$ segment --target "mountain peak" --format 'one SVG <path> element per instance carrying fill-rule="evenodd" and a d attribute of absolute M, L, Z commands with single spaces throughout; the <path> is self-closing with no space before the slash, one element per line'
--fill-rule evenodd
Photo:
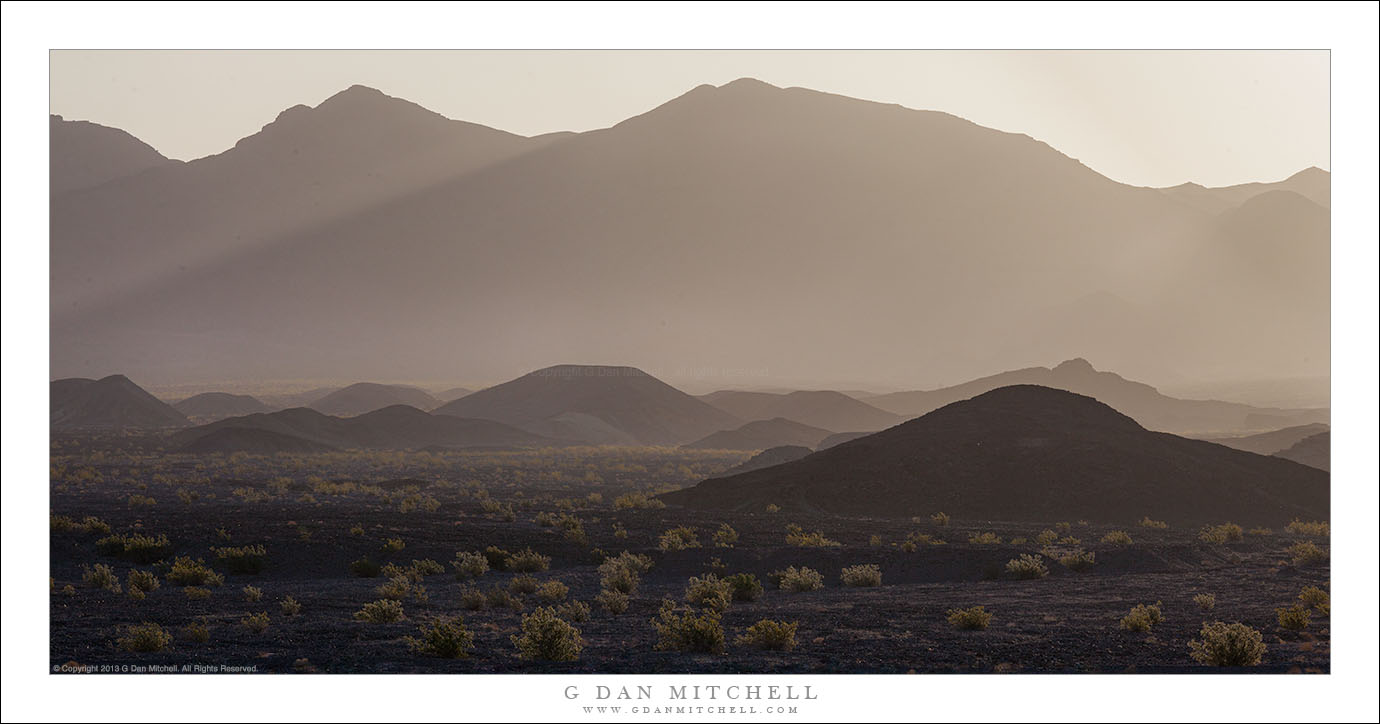
<path fill-rule="evenodd" d="M 1054 372 L 1072 374 L 1087 374 L 1096 373 L 1097 371 L 1089 361 L 1080 357 L 1067 360 L 1062 362 L 1053 369 Z"/>
<path fill-rule="evenodd" d="M 781 88 L 761 80 L 750 77 L 742 77 L 717 87 L 719 91 L 759 91 L 782 90 Z"/>

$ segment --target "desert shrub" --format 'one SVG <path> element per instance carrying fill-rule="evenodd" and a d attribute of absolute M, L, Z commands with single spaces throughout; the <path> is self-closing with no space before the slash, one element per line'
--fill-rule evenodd
<path fill-rule="evenodd" d="M 773 581 L 779 589 L 794 592 L 803 592 L 823 589 L 823 577 L 819 572 L 807 567 L 798 568 L 791 566 L 786 569 L 769 574 L 769 579 Z"/>
<path fill-rule="evenodd" d="M 419 627 L 420 637 L 404 637 L 411 650 L 421 655 L 449 659 L 466 658 L 473 649 L 473 634 L 465 628 L 463 617 L 457 616 L 453 618 L 441 618 Z"/>
<path fill-rule="evenodd" d="M 382 576 L 389 579 L 398 578 L 404 578 L 417 584 L 423 580 L 423 576 L 420 571 L 410 566 L 405 567 L 397 564 L 390 563 L 383 566 L 381 570 Z"/>
<path fill-rule="evenodd" d="M 971 534 L 967 541 L 972 544 L 989 545 L 1001 544 L 1003 540 L 1001 537 L 991 532 Z"/>
<path fill-rule="evenodd" d="M 764 593 L 764 588 L 755 575 L 748 573 L 740 573 L 724 578 L 730 588 L 733 601 L 749 602 L 757 600 Z"/>
<path fill-rule="evenodd" d="M 478 589 L 472 586 L 466 586 L 460 592 L 458 598 L 459 605 L 464 609 L 469 610 L 483 610 L 487 604 L 487 600 L 485 594 Z"/>
<path fill-rule="evenodd" d="M 432 576 L 444 574 L 446 570 L 444 566 L 438 562 L 432 559 L 424 559 L 422 560 L 413 560 L 411 568 L 414 571 L 423 576 Z"/>
<path fill-rule="evenodd" d="M 471 579 L 480 577 L 489 570 L 488 559 L 480 552 L 458 552 L 452 564 L 456 572 L 456 577 L 462 580 Z"/>
<path fill-rule="evenodd" d="M 523 616 L 520 624 L 521 634 L 509 637 L 517 648 L 520 658 L 531 660 L 556 661 L 576 661 L 584 645 L 580 630 L 557 616 L 554 610 L 550 608 L 539 607 L 529 614 Z"/>
<path fill-rule="evenodd" d="M 428 595 L 426 589 L 411 578 L 406 576 L 394 576 L 376 588 L 376 594 L 385 599 L 400 601 L 410 597 L 417 601 L 424 602 L 428 600 Z"/>
<path fill-rule="evenodd" d="M 350 528 L 348 532 L 351 536 L 360 537 L 365 536 L 365 529 L 359 525 L 355 525 Z"/>
<path fill-rule="evenodd" d="M 195 643 L 205 643 L 209 642 L 210 638 L 209 630 L 203 623 L 195 622 L 182 627 L 181 632 L 183 637 Z"/>
<path fill-rule="evenodd" d="M 660 509 L 665 508 L 665 503 L 659 499 L 649 498 L 646 494 L 639 492 L 632 492 L 616 497 L 613 504 L 616 510 L 641 509 Z"/>
<path fill-rule="evenodd" d="M 537 592 L 540 586 L 540 582 L 535 577 L 528 575 L 519 575 L 511 579 L 509 583 L 509 590 L 516 595 L 529 595 Z"/>
<path fill-rule="evenodd" d="M 1133 542 L 1130 536 L 1124 531 L 1118 530 L 1107 532 L 1101 539 L 1101 543 L 1115 545 L 1132 545 Z"/>
<path fill-rule="evenodd" d="M 111 567 L 103 564 L 96 564 L 92 567 L 84 567 L 82 581 L 87 587 L 100 589 L 115 593 L 121 593 L 122 589 L 117 575 Z"/>
<path fill-rule="evenodd" d="M 1033 579 L 1042 578 L 1048 575 L 1049 571 L 1040 556 L 1028 554 L 1022 554 L 1017 558 L 1009 560 L 1005 565 L 1005 572 L 1019 579 Z"/>
<path fill-rule="evenodd" d="M 627 610 L 629 603 L 629 596 L 625 593 L 616 590 L 604 589 L 594 599 L 602 608 L 611 614 L 621 614 Z"/>
<path fill-rule="evenodd" d="M 136 591 L 140 594 L 138 597 L 156 590 L 160 588 L 160 582 L 157 576 L 151 571 L 131 570 L 127 576 L 127 587 L 131 595 L 134 595 Z"/>
<path fill-rule="evenodd" d="M 854 587 L 867 587 L 880 586 L 882 582 L 882 574 L 878 565 L 864 564 L 843 568 L 841 572 L 841 581 L 845 586 Z"/>
<path fill-rule="evenodd" d="M 1149 529 L 1167 529 L 1168 525 L 1166 522 L 1152 519 L 1148 516 L 1146 516 L 1137 524 L 1141 527 Z"/>
<path fill-rule="evenodd" d="M 482 552 L 488 562 L 490 568 L 497 571 L 502 571 L 506 569 L 510 555 L 509 551 L 493 546 L 489 546 Z"/>
<path fill-rule="evenodd" d="M 1329 556 L 1328 551 L 1309 541 L 1302 541 L 1294 544 L 1287 549 L 1293 565 L 1300 567 L 1313 565 L 1327 560 Z"/>
<path fill-rule="evenodd" d="M 732 587 L 729 582 L 712 573 L 702 577 L 691 577 L 686 587 L 684 597 L 687 602 L 715 611 L 725 611 L 729 606 L 732 599 Z"/>
<path fill-rule="evenodd" d="M 535 591 L 537 599 L 542 603 L 549 605 L 553 605 L 562 602 L 568 597 L 569 589 L 567 585 L 560 581 L 552 580 L 541 584 Z"/>
<path fill-rule="evenodd" d="M 591 608 L 589 604 L 581 601 L 570 601 L 557 606 L 555 610 L 556 615 L 563 620 L 575 623 L 581 623 L 589 620 L 591 612 Z"/>
<path fill-rule="evenodd" d="M 175 559 L 165 577 L 170 582 L 183 586 L 218 586 L 224 584 L 224 577 L 214 571 L 201 559 L 194 560 L 189 557 L 182 556 Z"/>
<path fill-rule="evenodd" d="M 1205 623 L 1199 633 L 1200 639 L 1189 642 L 1190 654 L 1194 660 L 1204 664 L 1219 666 L 1254 666 L 1259 664 L 1266 649 L 1260 632 L 1244 624 L 1238 623 L 1227 624 L 1220 622 Z"/>
<path fill-rule="evenodd" d="M 353 616 L 355 620 L 373 623 L 390 623 L 398 621 L 404 618 L 403 606 L 400 601 L 389 599 L 381 599 L 364 605 L 359 611 L 355 612 Z"/>
<path fill-rule="evenodd" d="M 710 653 L 723 653 L 725 640 L 719 612 L 708 609 L 698 613 L 691 609 L 678 610 L 671 601 L 664 601 L 657 617 L 652 622 L 658 636 L 656 650 Z"/>
<path fill-rule="evenodd" d="M 301 611 L 301 605 L 293 596 L 286 596 L 280 603 L 280 611 L 285 616 L 292 617 L 298 615 Z"/>
<path fill-rule="evenodd" d="M 621 540 L 625 539 L 629 536 L 627 529 L 620 523 L 614 523 L 612 527 L 614 533 L 614 537 Z"/>
<path fill-rule="evenodd" d="M 1206 612 L 1211 611 L 1215 608 L 1215 595 L 1210 593 L 1196 594 L 1192 600 L 1201 610 Z"/>
<path fill-rule="evenodd" d="M 163 558 L 170 547 L 170 542 L 166 535 L 150 536 L 136 533 L 106 536 L 97 541 L 97 549 L 101 554 L 143 564 L 153 563 Z"/>
<path fill-rule="evenodd" d="M 357 577 L 366 578 L 372 578 L 377 577 L 381 574 L 382 568 L 379 564 L 368 558 L 361 558 L 350 563 L 349 568 L 351 574 Z"/>
<path fill-rule="evenodd" d="M 188 586 L 183 589 L 186 598 L 189 600 L 197 601 L 210 599 L 211 593 L 210 589 L 197 586 Z"/>
<path fill-rule="evenodd" d="M 1071 531 L 1071 525 L 1067 522 L 1059 522 L 1055 524 L 1054 529 L 1061 535 L 1068 535 Z M 1086 521 L 1080 521 L 1080 524 L 1086 525 Z"/>
<path fill-rule="evenodd" d="M 1314 537 L 1326 537 L 1330 536 L 1330 524 L 1325 521 L 1315 521 L 1305 522 L 1298 519 L 1294 519 L 1285 528 L 1287 532 L 1294 535 L 1298 535 Z"/>
<path fill-rule="evenodd" d="M 265 612 L 260 612 L 247 615 L 241 619 L 240 624 L 253 633 L 260 634 L 267 630 L 270 622 L 269 615 Z"/>
<path fill-rule="evenodd" d="M 642 555 L 629 553 L 625 551 L 618 556 L 606 559 L 598 568 L 601 586 L 605 589 L 628 595 L 634 594 L 640 581 L 640 574 L 650 569 L 652 564 L 649 558 Z"/>
<path fill-rule="evenodd" d="M 747 646 L 764 650 L 791 651 L 796 645 L 795 635 L 798 627 L 798 622 L 790 622 L 761 619 L 747 628 L 744 632 L 735 639 L 736 645 Z"/>
<path fill-rule="evenodd" d="M 726 523 L 722 523 L 719 527 L 712 535 L 711 539 L 715 547 L 730 548 L 734 546 L 739 540 L 739 533 L 732 527 Z"/>
<path fill-rule="evenodd" d="M 93 516 L 85 516 L 78 525 L 78 529 L 86 533 L 90 534 L 109 535 L 112 530 L 111 526 L 100 518 Z"/>
<path fill-rule="evenodd" d="M 885 543 L 881 535 L 874 534 L 869 537 L 869 545 L 874 547 L 881 546 Z"/>
<path fill-rule="evenodd" d="M 1215 526 L 1206 526 L 1200 530 L 1198 538 L 1205 542 L 1219 544 L 1241 541 L 1244 536 L 1242 527 L 1233 523 L 1226 523 Z"/>
<path fill-rule="evenodd" d="M 530 548 L 526 548 L 522 551 L 509 555 L 505 566 L 507 570 L 522 573 L 540 572 L 548 570 L 551 561 L 550 557 L 539 554 Z"/>
<path fill-rule="evenodd" d="M 828 538 L 820 531 L 805 532 L 798 524 L 788 524 L 785 540 L 787 544 L 802 547 L 835 547 L 842 546 L 840 542 Z"/>
<path fill-rule="evenodd" d="M 1052 557 L 1061 565 L 1071 570 L 1080 571 L 1088 569 L 1095 564 L 1095 553 L 1081 549 L 1075 549 Z"/>
<path fill-rule="evenodd" d="M 667 530 L 659 536 L 657 547 L 663 551 L 678 551 L 701 547 L 696 530 L 690 527 L 681 526 Z"/>
<path fill-rule="evenodd" d="M 1160 607 L 1161 603 L 1157 602 L 1153 605 L 1138 604 L 1124 617 L 1120 621 L 1120 628 L 1130 631 L 1139 632 L 1148 632 L 1152 626 L 1159 624 L 1164 620 Z"/>
<path fill-rule="evenodd" d="M 247 585 L 242 588 L 242 592 L 246 601 L 249 602 L 258 602 L 262 600 L 263 592 L 261 589 L 250 585 Z"/>
<path fill-rule="evenodd" d="M 429 495 L 419 493 L 406 496 L 399 502 L 399 511 L 404 514 L 420 510 L 427 512 L 434 512 L 439 509 L 440 503 L 437 499 Z"/>
<path fill-rule="evenodd" d="M 1035 543 L 1041 546 L 1047 546 L 1052 545 L 1058 541 L 1059 535 L 1051 529 L 1045 529 L 1035 537 Z"/>
<path fill-rule="evenodd" d="M 76 591 L 75 587 L 70 584 L 66 584 L 61 590 L 62 594 L 66 596 L 72 596 L 76 595 Z"/>
<path fill-rule="evenodd" d="M 121 636 L 117 638 L 116 643 L 122 649 L 129 652 L 148 653 L 163 651 L 172 641 L 172 635 L 159 625 L 154 623 L 145 622 L 141 624 L 128 626 L 123 629 Z"/>
<path fill-rule="evenodd" d="M 127 500 L 128 505 L 133 506 L 143 506 L 148 507 L 155 506 L 157 503 L 156 499 L 152 497 L 139 494 L 131 494 Z"/>
<path fill-rule="evenodd" d="M 1248 530 L 1247 534 L 1254 536 L 1267 536 L 1273 533 L 1272 529 L 1263 527 L 1256 527 Z"/>
<path fill-rule="evenodd" d="M 263 545 L 250 545 L 238 547 L 220 547 L 211 549 L 217 558 L 230 572 L 240 574 L 256 574 L 262 571 L 266 564 L 266 551 Z"/>
<path fill-rule="evenodd" d="M 1022 536 L 1018 536 L 1010 539 L 1010 543 L 1017 546 L 1024 545 L 1028 543 L 1028 539 Z"/>
<path fill-rule="evenodd" d="M 507 588 L 498 585 L 494 585 L 486 592 L 485 601 L 487 607 L 493 609 L 501 609 L 520 610 L 524 607 L 522 601 Z"/>
<path fill-rule="evenodd" d="M 1279 608 L 1275 610 L 1279 624 L 1283 628 L 1290 630 L 1302 630 L 1309 625 L 1311 618 L 1310 610 L 1298 604 L 1285 608 Z"/>
<path fill-rule="evenodd" d="M 1317 609 L 1321 614 L 1326 615 L 1330 613 L 1330 596 L 1327 592 L 1320 588 L 1315 586 L 1309 586 L 1302 589 L 1298 597 L 1304 606 Z"/>
<path fill-rule="evenodd" d="M 69 516 L 54 515 L 50 514 L 50 532 L 69 532 L 77 528 L 76 523 Z"/>
<path fill-rule="evenodd" d="M 774 503 L 769 503 L 771 504 L 766 505 L 764 510 L 768 513 L 775 513 L 780 512 L 781 509 L 780 506 Z"/>
<path fill-rule="evenodd" d="M 949 515 L 943 512 L 937 512 L 930 516 L 932 523 L 936 526 L 944 527 L 949 525 L 951 520 Z"/>
<path fill-rule="evenodd" d="M 653 566 L 653 562 L 651 558 L 645 555 L 639 554 L 634 554 L 627 551 L 624 551 L 617 556 L 607 558 L 604 562 L 614 561 L 616 565 L 624 567 L 636 573 L 641 574 L 648 572 Z"/>
<path fill-rule="evenodd" d="M 381 544 L 381 550 L 386 553 L 399 552 L 405 549 L 405 542 L 401 538 L 391 537 L 383 540 Z"/>
<path fill-rule="evenodd" d="M 985 611 L 984 606 L 975 606 L 970 608 L 952 609 L 946 612 L 946 620 L 953 626 L 962 630 L 983 630 L 987 628 L 992 618 L 993 614 Z"/>

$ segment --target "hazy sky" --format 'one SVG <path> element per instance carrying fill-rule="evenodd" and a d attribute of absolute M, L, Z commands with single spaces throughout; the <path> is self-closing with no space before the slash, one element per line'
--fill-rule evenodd
<path fill-rule="evenodd" d="M 702 83 L 720 84 L 749 75 L 779 86 L 800 86 L 920 109 L 942 110 L 997 129 L 1032 135 L 1112 178 L 1137 185 L 1166 186 L 1193 180 L 1210 186 L 1281 179 L 1311 165 L 1329 169 L 1329 54 L 1325 51 L 117 51 L 54 51 L 51 55 L 51 111 L 71 119 L 89 120 L 127 130 L 173 158 L 190 159 L 223 151 L 295 104 L 313 105 L 354 83 L 371 86 L 448 116 L 525 135 L 605 127 L 650 109 Z"/>

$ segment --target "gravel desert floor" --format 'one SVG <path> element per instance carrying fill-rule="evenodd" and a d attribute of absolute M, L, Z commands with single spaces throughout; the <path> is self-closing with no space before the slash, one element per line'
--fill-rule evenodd
<path fill-rule="evenodd" d="M 692 484 L 747 458 L 746 452 L 581 447 L 521 452 L 380 452 L 264 457 L 163 455 L 156 440 L 62 438 L 52 443 L 50 664 L 55 671 L 222 670 L 339 673 L 671 673 L 675 672 L 886 673 L 1208 673 L 1212 672 L 1327 673 L 1330 655 L 1328 604 L 1299 601 L 1304 587 L 1328 588 L 1327 539 L 1318 530 L 1250 529 L 1217 543 L 1186 527 L 1056 521 L 1011 522 L 865 519 L 763 512 L 712 513 L 657 506 L 647 495 Z M 767 588 L 757 600 L 732 602 L 722 614 L 724 653 L 661 650 L 654 621 L 665 598 L 683 605 L 689 578 L 751 573 Z M 550 604 L 589 603 L 588 616 L 567 614 L 584 644 L 575 661 L 522 659 L 512 638 L 541 602 L 524 588 L 528 576 L 566 585 Z M 1207 622 L 1242 623 L 1260 632 L 1266 651 L 1254 668 L 1217 667 L 1194 661 L 1189 646 Z M 651 559 L 623 613 L 612 613 L 595 601 L 602 587 L 599 563 L 626 550 Z M 470 655 L 454 659 L 423 655 L 408 645 L 421 626 L 457 616 L 473 636 Z M 549 558 L 530 574 L 494 570 L 460 581 L 452 565 L 458 554 L 492 548 Z M 794 649 L 770 652 L 734 640 L 761 619 L 796 623 Z M 772 572 L 804 566 L 820 573 L 822 588 L 794 593 L 771 586 Z M 222 581 L 185 587 L 168 576 L 178 557 L 204 561 Z M 403 618 L 384 624 L 355 619 L 362 606 L 386 597 L 400 600 Z M 975 606 L 993 615 L 984 630 L 959 630 L 947 620 L 948 611 Z M 1141 604 L 1157 605 L 1161 618 L 1145 631 L 1126 630 L 1120 621 Z M 881 586 L 845 586 L 840 572 L 857 565 L 876 565 Z M 1006 564 L 1024 555 L 1037 557 L 1048 574 L 1034 579 L 1013 575 Z M 129 646 L 131 627 L 155 623 L 165 635 L 154 647 Z M 259 547 L 255 574 L 233 564 L 221 548 Z M 147 535 L 151 550 L 120 550 L 110 536 Z M 1283 627 L 1278 611 L 1296 606 L 1307 612 L 1303 626 Z M 474 603 L 499 587 L 516 591 L 506 606 Z M 401 569 L 409 585 L 383 591 Z M 1300 541 L 1323 555 L 1299 556 Z M 1092 562 L 1066 566 L 1076 552 Z"/>

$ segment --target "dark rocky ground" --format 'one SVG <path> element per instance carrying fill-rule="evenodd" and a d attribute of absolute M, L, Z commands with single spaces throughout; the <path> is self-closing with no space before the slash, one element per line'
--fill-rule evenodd
<path fill-rule="evenodd" d="M 272 458 L 163 456 L 142 441 L 60 441 L 54 444 L 52 513 L 76 519 L 97 515 L 119 532 L 166 534 L 175 554 L 214 560 L 212 546 L 263 544 L 268 565 L 259 575 L 229 575 L 207 600 L 191 601 L 169 581 L 142 600 L 82 586 L 82 566 L 103 563 L 114 566 L 124 584 L 129 569 L 158 570 L 99 555 L 93 532 L 52 532 L 51 664 L 256 666 L 258 672 L 598 672 L 602 673 L 739 672 L 1217 672 L 1190 659 L 1187 645 L 1205 620 L 1241 621 L 1262 631 L 1268 648 L 1258 672 L 1328 672 L 1330 620 L 1316 611 L 1304 632 L 1284 631 L 1274 609 L 1293 604 L 1304 585 L 1328 586 L 1328 564 L 1296 568 L 1285 550 L 1299 538 L 1279 530 L 1227 544 L 1202 543 L 1191 529 L 1070 523 L 1069 533 L 1096 555 L 1096 564 L 1078 573 L 1050 561 L 1048 578 L 1014 581 L 1001 572 L 1006 560 L 1041 549 L 1032 538 L 1057 522 L 1007 523 L 954 520 L 950 525 L 777 513 L 711 514 L 673 508 L 614 510 L 613 499 L 624 492 L 683 486 L 744 459 L 747 454 L 663 449 L 457 454 L 364 453 Z M 492 545 L 511 550 L 529 547 L 552 557 L 551 569 L 535 576 L 565 581 L 574 600 L 590 601 L 598 592 L 598 551 L 647 553 L 654 561 L 626 613 L 611 616 L 595 605 L 590 621 L 578 624 L 587 643 L 577 663 L 536 663 L 520 660 L 511 641 L 522 613 L 460 610 L 457 598 L 464 585 L 449 574 L 427 577 L 428 602 L 405 601 L 406 621 L 376 625 L 351 619 L 384 580 L 351 577 L 349 563 L 363 557 L 402 564 L 428 557 L 448 566 L 456 553 Z M 808 566 L 824 574 L 824 590 L 796 594 L 772 589 L 756 602 L 734 604 L 722 617 L 729 644 L 723 656 L 656 651 L 652 620 L 663 597 L 681 598 L 687 577 L 713 571 L 766 575 L 789 565 Z M 404 639 L 431 617 L 461 613 L 476 639 L 468 659 L 442 660 L 412 654 Z M 762 617 L 799 622 L 796 649 L 770 654 L 732 644 L 736 634 Z M 156 622 L 174 634 L 170 648 L 160 653 L 125 653 L 114 643 L 123 625 Z M 533 521 L 537 513 L 560 508 L 580 518 L 590 542 L 582 546 Z M 1117 623 L 1135 604 L 1161 602 L 1165 620 L 1146 634 L 1122 631 Z M 957 631 L 944 620 L 948 608 L 982 605 L 996 616 L 986 631 Z M 695 526 L 705 547 L 666 553 L 655 548 L 659 534 L 675 526 Z M 848 589 L 838 581 L 841 567 L 863 563 L 880 565 L 884 586 Z M 843 543 L 826 549 L 789 546 L 783 538 L 790 522 Z M 742 535 L 733 548 L 712 547 L 708 537 L 723 522 Z M 364 492 L 332 494 L 328 480 L 384 483 Z M 905 552 L 897 544 L 916 531 L 947 541 Z M 238 623 L 244 615 L 262 611 L 271 617 L 268 630 L 257 635 Z M 182 627 L 196 621 L 208 626 L 211 641 L 198 644 L 182 635 Z M 480 490 L 514 509 L 513 521 L 483 508 Z M 1097 542 L 1116 527 L 1135 539 L 1128 547 Z M 994 532 L 1008 541 L 996 546 L 968 543 L 975 532 Z M 400 511 L 409 495 L 438 504 L 435 510 Z M 278 603 L 287 595 L 303 604 L 299 616 L 283 616 Z M 1216 609 L 1206 614 L 1191 599 L 1198 593 L 1216 594 Z M 263 601 L 250 604 L 241 593 L 246 584 L 263 589 Z M 484 589 L 514 575 L 490 571 L 478 583 Z M 384 538 L 402 538 L 403 551 L 382 553 Z M 148 496 L 155 504 L 130 503 L 130 495 Z"/>

